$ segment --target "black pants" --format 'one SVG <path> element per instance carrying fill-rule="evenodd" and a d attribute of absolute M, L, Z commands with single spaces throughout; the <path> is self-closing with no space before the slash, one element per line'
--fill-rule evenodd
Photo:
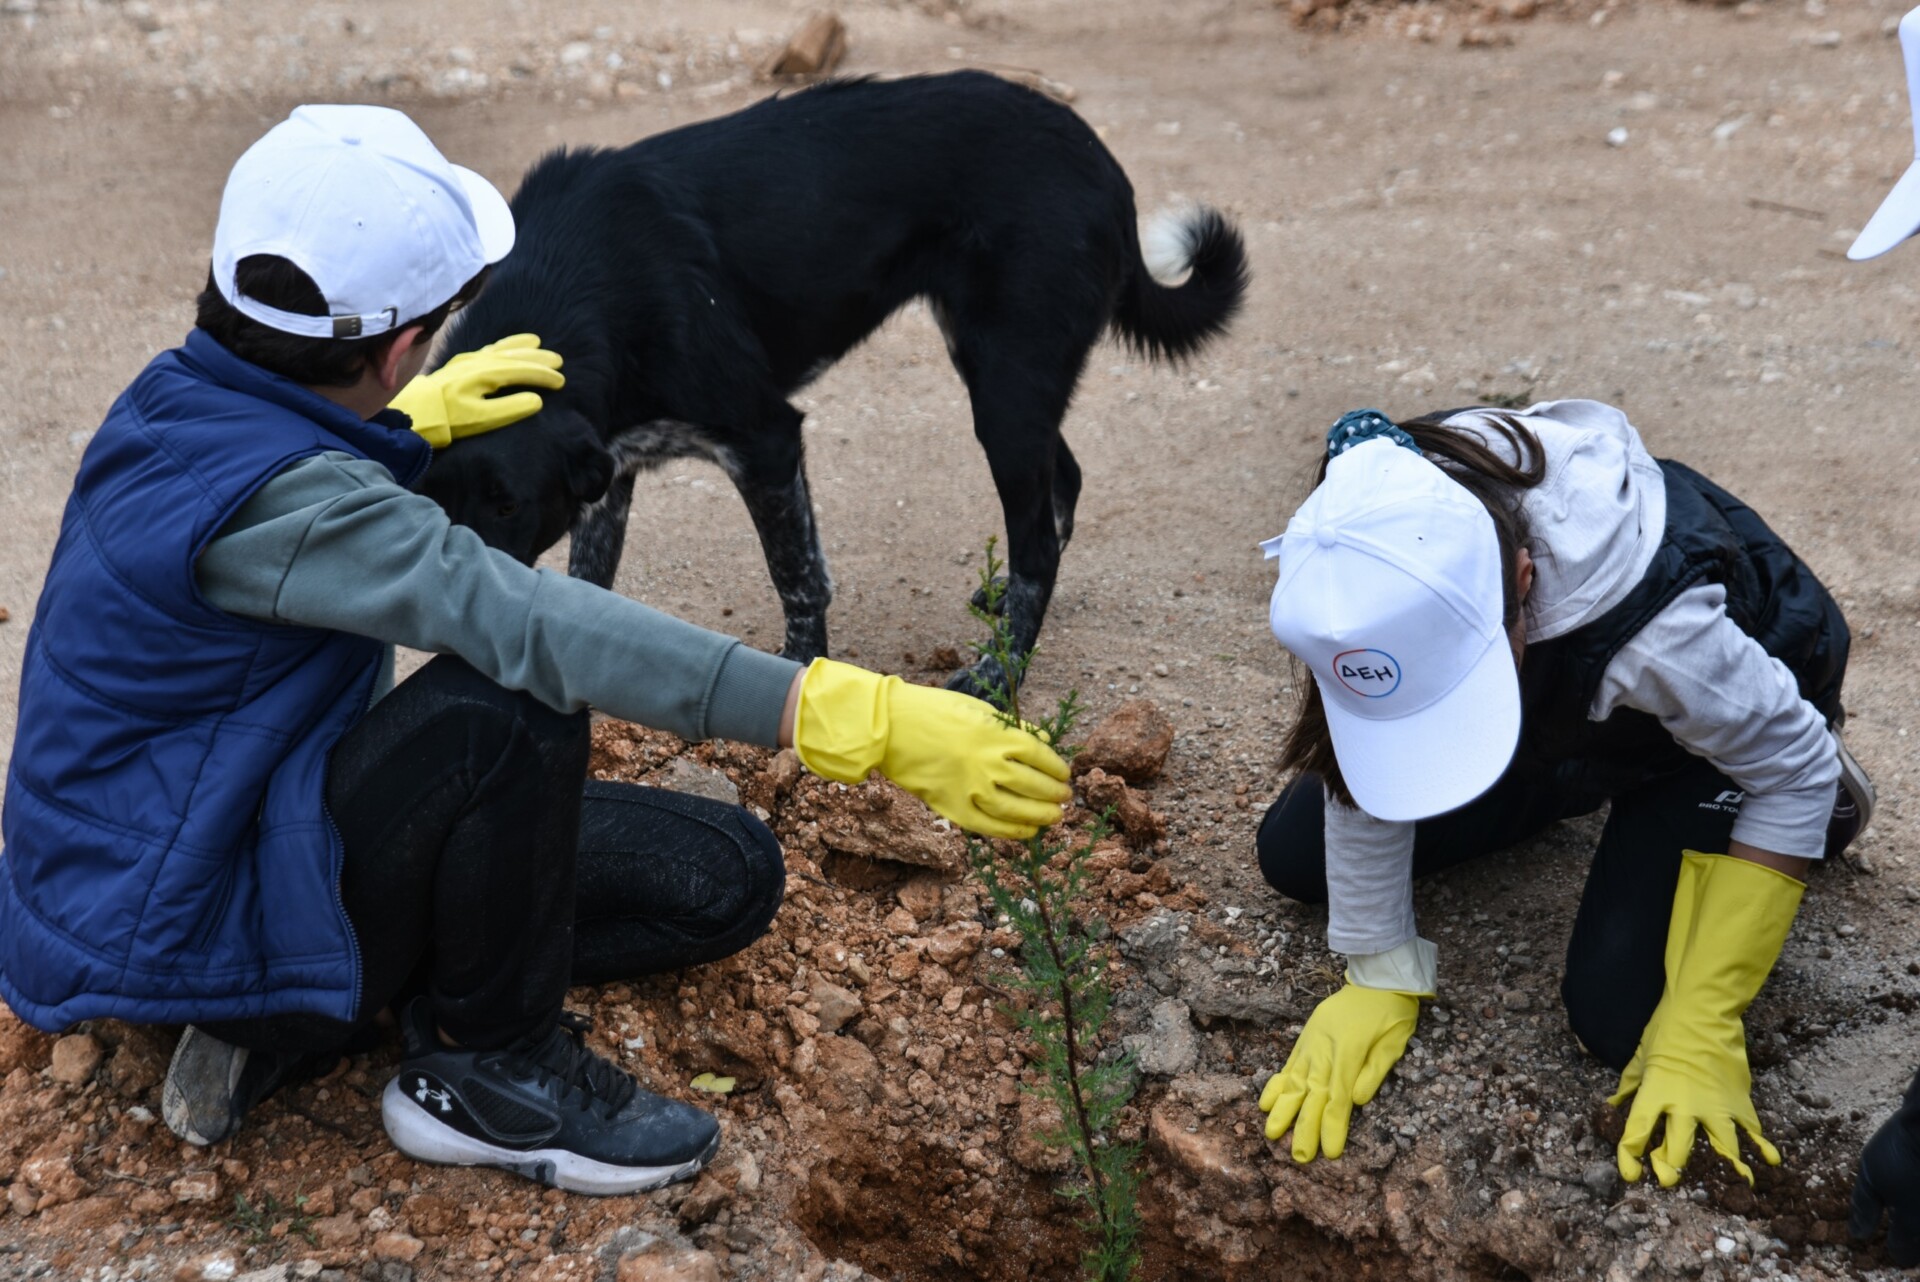
<path fill-rule="evenodd" d="M 455 657 L 439 657 L 397 687 L 344 736 L 331 757 L 326 801 L 346 849 L 340 889 L 361 956 L 360 1025 L 303 1015 L 207 1026 L 216 1037 L 258 1050 L 329 1051 L 348 1043 L 380 1009 L 421 989 L 430 994 L 439 1028 L 460 1043 L 479 1048 L 501 1046 L 553 1022 L 570 983 L 599 983 L 677 969 L 731 955 L 764 934 L 782 899 L 785 877 L 784 857 L 771 831 L 741 807 L 658 789 L 585 780 L 589 743 L 587 713 L 562 715 L 527 695 L 504 690 Z"/>
<path fill-rule="evenodd" d="M 1616 1070 L 1626 1066 L 1664 989 L 1664 953 L 1683 850 L 1723 854 L 1729 846 L 1739 788 L 1702 759 L 1680 771 L 1614 797 L 1578 909 L 1568 950 L 1562 993 L 1573 1032 L 1592 1054 Z M 1416 824 L 1413 875 L 1421 877 L 1525 840 L 1557 820 L 1597 810 L 1602 799 L 1580 794 L 1551 773 L 1515 766 L 1487 793 L 1460 809 Z M 1264 878 L 1285 896 L 1306 903 L 1325 903 L 1327 894 L 1322 781 L 1315 775 L 1296 778 L 1267 812 L 1256 842 Z"/>

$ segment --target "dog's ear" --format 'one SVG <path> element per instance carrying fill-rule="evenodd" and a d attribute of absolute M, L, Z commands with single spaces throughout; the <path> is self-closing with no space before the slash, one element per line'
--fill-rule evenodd
<path fill-rule="evenodd" d="M 569 416 L 564 421 L 567 428 L 555 436 L 555 444 L 560 451 L 563 468 L 570 495 L 577 503 L 588 504 L 596 502 L 605 495 L 614 477 L 614 459 L 584 418 Z"/>

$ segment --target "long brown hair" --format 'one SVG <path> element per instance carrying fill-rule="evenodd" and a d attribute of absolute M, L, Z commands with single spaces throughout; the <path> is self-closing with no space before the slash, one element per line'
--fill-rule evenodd
<path fill-rule="evenodd" d="M 1425 415 L 1400 424 L 1428 458 L 1482 503 L 1492 518 L 1500 550 L 1503 590 L 1502 624 L 1510 631 L 1519 618 L 1522 604 L 1517 593 L 1517 553 L 1521 547 L 1530 547 L 1532 533 L 1520 504 L 1521 492 L 1541 484 L 1546 474 L 1545 453 L 1536 435 L 1512 415 L 1488 412 L 1482 416 L 1490 431 L 1506 439 L 1516 465 L 1473 434 L 1442 425 L 1459 410 Z M 1355 807 L 1334 751 L 1318 682 L 1295 661 L 1295 685 L 1302 691 L 1300 713 L 1283 745 L 1279 764 L 1283 772 L 1299 770 L 1320 776 L 1334 800 Z M 1314 478 L 1316 486 L 1325 479 L 1328 461 L 1323 455 Z"/>

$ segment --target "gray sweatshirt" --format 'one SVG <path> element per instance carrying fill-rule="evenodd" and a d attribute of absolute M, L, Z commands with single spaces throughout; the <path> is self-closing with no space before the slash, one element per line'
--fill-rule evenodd
<path fill-rule="evenodd" d="M 1602 721 L 1622 707 L 1648 712 L 1685 748 L 1709 761 L 1744 791 L 1731 838 L 1781 855 L 1820 858 L 1839 773 L 1837 746 L 1820 713 L 1801 698 L 1792 673 L 1728 618 L 1722 586 L 1702 583 L 1681 593 L 1622 648 L 1605 670 L 1588 717 Z M 1665 529 L 1664 476 L 1621 410 L 1590 400 L 1539 403 L 1518 415 L 1546 450 L 1546 480 L 1521 498 L 1532 532 L 1537 574 L 1526 607 L 1528 643 L 1564 635 L 1617 605 L 1645 574 Z M 1328 798 L 1325 823 L 1330 948 L 1348 955 L 1351 976 L 1365 986 L 1431 993 L 1435 980 L 1435 949 L 1416 934 L 1412 889 L 1413 824 L 1380 820 Z M 1507 454 L 1502 437 L 1480 430 L 1481 416 L 1469 411 L 1448 420 Z"/>
<path fill-rule="evenodd" d="M 723 738 L 774 746 L 787 692 L 800 666 L 582 581 L 522 565 L 451 521 L 435 502 L 400 487 L 384 466 L 346 454 L 326 453 L 297 462 L 263 485 L 208 545 L 197 562 L 197 582 L 207 601 L 227 613 L 280 623 L 343 631 L 430 652 L 458 655 L 493 680 L 566 712 L 588 707 L 692 739 Z"/>

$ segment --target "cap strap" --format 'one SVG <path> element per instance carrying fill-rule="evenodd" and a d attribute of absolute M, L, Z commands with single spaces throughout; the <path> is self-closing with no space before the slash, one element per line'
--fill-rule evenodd
<path fill-rule="evenodd" d="M 1327 432 L 1327 453 L 1329 458 L 1336 458 L 1350 449 L 1369 440 L 1384 439 L 1422 454 L 1420 447 L 1409 434 L 1377 410 L 1363 409 L 1345 413 Z"/>

